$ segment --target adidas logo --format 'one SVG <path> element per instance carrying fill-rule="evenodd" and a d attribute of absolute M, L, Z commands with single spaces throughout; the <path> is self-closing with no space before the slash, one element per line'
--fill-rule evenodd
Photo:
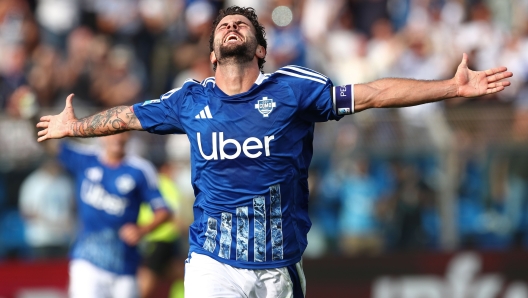
<path fill-rule="evenodd" d="M 197 119 L 211 119 L 213 118 L 209 108 L 209 106 L 205 106 L 205 108 L 204 109 L 200 111 L 201 112 L 194 117 Z"/>

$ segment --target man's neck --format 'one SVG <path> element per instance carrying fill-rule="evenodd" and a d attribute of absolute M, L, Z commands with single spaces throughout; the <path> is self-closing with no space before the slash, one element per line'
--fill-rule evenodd
<path fill-rule="evenodd" d="M 259 76 L 260 72 L 259 68 L 252 65 L 234 65 L 231 64 L 227 65 L 218 66 L 215 75 L 215 85 L 219 88 L 225 93 L 230 96 L 246 92 L 251 88 Z"/>

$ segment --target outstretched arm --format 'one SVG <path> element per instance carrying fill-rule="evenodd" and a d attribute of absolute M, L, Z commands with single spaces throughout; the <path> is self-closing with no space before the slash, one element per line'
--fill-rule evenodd
<path fill-rule="evenodd" d="M 357 112 L 370 108 L 393 107 L 401 107 L 412 106 L 446 99 L 456 97 L 473 97 L 496 93 L 501 91 L 506 87 L 510 85 L 510 81 L 500 81 L 513 75 L 506 67 L 499 67 L 482 71 L 476 71 L 470 70 L 467 66 L 467 55 L 464 53 L 455 75 L 452 79 L 440 81 L 432 81 L 408 79 L 389 78 L 377 80 L 366 84 L 358 84 L 354 86 L 354 111 Z"/>
<path fill-rule="evenodd" d="M 133 130 L 142 130 L 142 127 L 131 106 L 118 106 L 81 119 L 76 118 L 72 104 L 72 99 L 74 95 L 70 94 L 67 98 L 64 110 L 59 115 L 49 115 L 41 117 L 39 123 L 35 126 L 42 129 L 38 133 L 38 143 L 50 139 L 58 139 L 66 137 L 92 137 L 116 134 L 124 131 Z"/>

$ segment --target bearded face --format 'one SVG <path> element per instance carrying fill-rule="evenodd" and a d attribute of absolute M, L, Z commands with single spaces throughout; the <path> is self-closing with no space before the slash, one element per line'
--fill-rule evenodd
<path fill-rule="evenodd" d="M 245 42 L 237 43 L 231 43 L 229 42 L 225 43 L 221 43 L 217 48 L 216 52 L 219 64 L 224 64 L 222 63 L 231 60 L 241 63 L 245 63 L 250 62 L 254 58 L 255 54 L 258 44 L 255 38 L 248 38 Z"/>
<path fill-rule="evenodd" d="M 255 54 L 258 47 L 258 43 L 248 19 L 239 15 L 231 15 L 224 18 L 217 27 L 216 32 L 214 46 L 214 53 L 219 65 L 246 63 L 250 62 L 255 58 Z"/>

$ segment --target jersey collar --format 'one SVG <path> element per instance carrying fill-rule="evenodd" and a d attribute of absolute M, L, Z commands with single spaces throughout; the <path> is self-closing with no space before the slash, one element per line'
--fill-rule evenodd
<path fill-rule="evenodd" d="M 262 72 L 259 72 L 259 75 L 255 83 L 256 85 L 260 85 L 263 81 L 266 78 Z"/>
<path fill-rule="evenodd" d="M 259 75 L 256 80 L 252 87 L 246 92 L 239 94 L 231 96 L 230 96 L 226 94 L 215 84 L 213 85 L 213 89 L 216 94 L 222 96 L 222 97 L 233 98 L 238 98 L 241 96 L 245 95 L 253 90 L 258 86 L 260 86 L 265 79 L 267 79 L 268 76 L 265 75 L 261 72 L 259 72 Z"/>

